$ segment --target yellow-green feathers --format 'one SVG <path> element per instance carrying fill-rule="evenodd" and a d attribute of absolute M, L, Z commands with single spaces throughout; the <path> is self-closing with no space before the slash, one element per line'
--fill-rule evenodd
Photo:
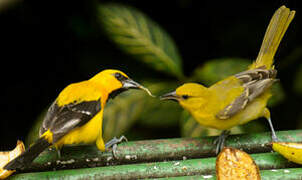
<path fill-rule="evenodd" d="M 295 14 L 295 11 L 290 11 L 288 7 L 287 9 L 284 5 L 277 10 L 273 16 L 267 29 L 257 58 L 255 62 L 250 66 L 250 70 L 251 69 L 259 67 L 264 66 L 268 69 L 270 69 L 271 68 L 273 64 L 274 56 L 281 41 L 289 25 L 293 19 Z"/>

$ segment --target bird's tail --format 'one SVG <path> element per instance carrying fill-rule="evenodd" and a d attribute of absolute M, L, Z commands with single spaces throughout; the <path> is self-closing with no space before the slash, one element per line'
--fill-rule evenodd
<path fill-rule="evenodd" d="M 29 148 L 23 153 L 19 156 L 14 159 L 7 164 L 5 165 L 3 169 L 12 170 L 22 169 L 29 165 L 41 152 L 51 145 L 44 137 L 41 137 Z"/>
<path fill-rule="evenodd" d="M 259 67 L 264 66 L 268 69 L 272 67 L 273 63 L 274 56 L 279 45 L 281 40 L 283 37 L 289 25 L 293 19 L 295 14 L 295 11 L 291 11 L 283 5 L 275 12 L 270 22 L 265 34 L 258 56 L 256 60 L 250 67 L 250 69 L 258 68 Z"/>

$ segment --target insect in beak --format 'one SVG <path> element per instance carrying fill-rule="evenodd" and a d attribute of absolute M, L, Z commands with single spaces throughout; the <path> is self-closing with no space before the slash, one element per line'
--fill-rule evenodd
<path fill-rule="evenodd" d="M 123 87 L 123 88 L 128 89 L 141 89 L 147 92 L 149 96 L 150 95 L 151 97 L 155 97 L 148 89 L 136 82 L 131 79 L 127 79 L 122 81 Z"/>

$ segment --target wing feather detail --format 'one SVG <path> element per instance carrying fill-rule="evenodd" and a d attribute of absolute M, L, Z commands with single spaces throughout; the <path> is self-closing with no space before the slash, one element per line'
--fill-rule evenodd
<path fill-rule="evenodd" d="M 244 86 L 244 91 L 233 101 L 223 109 L 217 113 L 216 117 L 220 119 L 227 119 L 233 116 L 245 108 L 249 103 L 262 94 L 269 88 L 271 87 L 273 83 L 277 81 L 276 77 L 277 71 L 273 69 L 267 69 L 263 66 L 258 68 L 250 70 L 244 71 L 235 75 L 235 77 L 239 79 L 242 83 L 243 88 Z"/>
<path fill-rule="evenodd" d="M 44 133 L 49 129 L 53 134 L 53 143 L 60 139 L 62 137 L 73 129 L 77 127 L 83 126 L 85 124 L 95 116 L 101 109 L 101 105 L 100 98 L 99 100 L 93 101 L 85 101 L 78 103 L 76 102 L 68 104 L 63 106 L 59 106 L 55 100 L 53 103 L 48 110 L 48 111 L 44 119 L 41 127 L 39 132 L 40 136 Z"/>

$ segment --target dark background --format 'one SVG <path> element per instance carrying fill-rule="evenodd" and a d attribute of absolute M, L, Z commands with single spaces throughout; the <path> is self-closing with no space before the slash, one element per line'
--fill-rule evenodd
<path fill-rule="evenodd" d="M 1 113 L 0 122 L 0 150 L 7 150 L 14 147 L 17 139 L 24 140 L 32 124 L 40 113 L 51 103 L 65 86 L 71 83 L 87 79 L 105 68 L 114 68 L 122 70 L 138 81 L 144 76 L 152 75 L 165 76 L 138 63 L 123 53 L 111 43 L 101 31 L 101 27 L 96 20 L 94 7 L 97 1 L 82 1 L 17 1 L 9 6 L 0 9 L 0 65 L 1 69 L 0 108 Z M 294 78 L 302 59 L 287 63 L 280 62 L 302 44 L 301 38 L 302 26 L 302 8 L 297 6 L 297 1 L 278 1 L 274 0 L 257 2 L 252 0 L 246 1 L 201 1 L 195 0 L 153 1 L 129 0 L 127 1 L 100 1 L 104 2 L 121 2 L 137 8 L 156 22 L 173 37 L 183 59 L 185 74 L 189 75 L 194 68 L 210 59 L 225 57 L 238 57 L 254 59 L 257 55 L 268 23 L 275 10 L 284 4 L 288 7 L 297 11 L 296 15 L 286 34 L 276 55 L 276 66 L 279 71 L 278 76 L 286 93 L 286 101 L 272 109 L 272 115 L 276 130 L 297 129 L 297 117 L 301 108 L 301 97 L 293 92 L 293 84 L 302 82 L 294 82 Z M 156 133 L 151 138 L 162 138 L 180 135 L 176 132 L 172 134 Z"/>

